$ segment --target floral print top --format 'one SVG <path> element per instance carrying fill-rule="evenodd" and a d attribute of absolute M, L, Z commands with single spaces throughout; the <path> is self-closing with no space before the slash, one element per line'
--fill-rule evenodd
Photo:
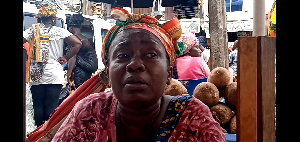
<path fill-rule="evenodd" d="M 117 100 L 112 92 L 106 93 L 103 92 L 90 95 L 78 102 L 62 124 L 61 126 L 52 140 L 52 142 L 117 142 L 115 119 L 115 115 Z M 194 96 L 175 96 L 170 102 L 159 130 L 156 140 L 158 142 L 225 142 L 225 136 L 221 129 L 220 124 L 214 120 L 208 107 Z"/>

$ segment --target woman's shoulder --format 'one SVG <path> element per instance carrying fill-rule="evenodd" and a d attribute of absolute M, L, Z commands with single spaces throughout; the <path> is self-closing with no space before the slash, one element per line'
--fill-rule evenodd
<path fill-rule="evenodd" d="M 191 95 L 182 95 L 178 96 L 174 96 L 172 99 L 172 101 L 181 102 L 185 102 L 189 104 L 187 106 L 196 108 L 197 109 L 202 108 L 210 110 L 209 109 L 207 105 L 206 105 L 201 101 L 195 97 Z"/>
<path fill-rule="evenodd" d="M 110 105 L 114 102 L 115 98 L 113 94 L 112 93 L 112 92 L 107 93 L 103 92 L 98 92 L 100 93 L 94 93 L 89 95 L 82 99 L 83 100 L 78 101 L 77 105 L 81 107 L 85 107 L 90 104 L 101 104 L 99 105 L 105 104 Z"/>
<path fill-rule="evenodd" d="M 180 95 L 178 96 L 174 96 L 171 100 L 171 101 L 184 102 L 189 102 L 192 98 L 192 96 L 188 95 Z"/>
<path fill-rule="evenodd" d="M 206 105 L 200 100 L 193 96 L 190 97 L 192 97 L 190 102 L 189 105 L 190 108 L 193 108 L 199 111 L 200 109 L 201 113 L 202 113 L 206 112 L 204 113 L 210 113 L 210 110 L 208 106 Z"/>
<path fill-rule="evenodd" d="M 211 115 L 209 107 L 203 103 L 203 102 L 191 95 L 184 95 L 180 96 L 174 96 L 170 102 L 174 102 L 173 103 L 178 105 L 180 104 L 184 106 L 185 106 L 185 108 L 184 112 L 188 113 L 192 113 L 196 115 L 200 115 L 198 114 L 205 115 Z M 189 111 L 186 111 L 187 110 Z"/>

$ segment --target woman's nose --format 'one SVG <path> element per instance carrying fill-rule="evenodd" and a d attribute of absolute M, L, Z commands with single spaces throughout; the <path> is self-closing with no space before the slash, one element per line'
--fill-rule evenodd
<path fill-rule="evenodd" d="M 139 57 L 134 57 L 136 58 L 132 58 L 130 62 L 126 67 L 126 68 L 128 72 L 143 71 L 145 70 L 145 67 L 142 61 Z"/>

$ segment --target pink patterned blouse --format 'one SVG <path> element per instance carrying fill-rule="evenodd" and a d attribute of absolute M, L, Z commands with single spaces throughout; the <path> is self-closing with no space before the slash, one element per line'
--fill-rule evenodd
<path fill-rule="evenodd" d="M 113 93 L 106 93 L 103 92 L 90 95 L 78 102 L 62 124 L 61 126 L 52 140 L 52 142 L 117 142 L 115 119 L 115 112 L 117 101 Z M 192 96 L 175 96 L 170 102 L 159 131 L 157 135 L 156 142 L 225 142 L 225 136 L 221 129 L 219 123 L 214 120 L 208 107 L 198 99 Z M 171 133 L 166 133 L 167 131 L 171 131 Z"/>

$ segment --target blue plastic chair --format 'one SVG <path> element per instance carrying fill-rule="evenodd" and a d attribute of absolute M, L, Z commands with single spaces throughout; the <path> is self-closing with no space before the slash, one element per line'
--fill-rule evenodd
<path fill-rule="evenodd" d="M 207 76 L 206 78 L 196 79 L 188 80 L 176 79 L 179 81 L 185 86 L 187 90 L 189 95 L 193 95 L 193 92 L 195 88 L 199 83 L 203 82 L 207 82 Z"/>
<path fill-rule="evenodd" d="M 236 142 L 237 140 L 236 141 L 237 137 L 236 139 L 236 134 L 223 133 L 225 134 L 226 142 Z"/>

